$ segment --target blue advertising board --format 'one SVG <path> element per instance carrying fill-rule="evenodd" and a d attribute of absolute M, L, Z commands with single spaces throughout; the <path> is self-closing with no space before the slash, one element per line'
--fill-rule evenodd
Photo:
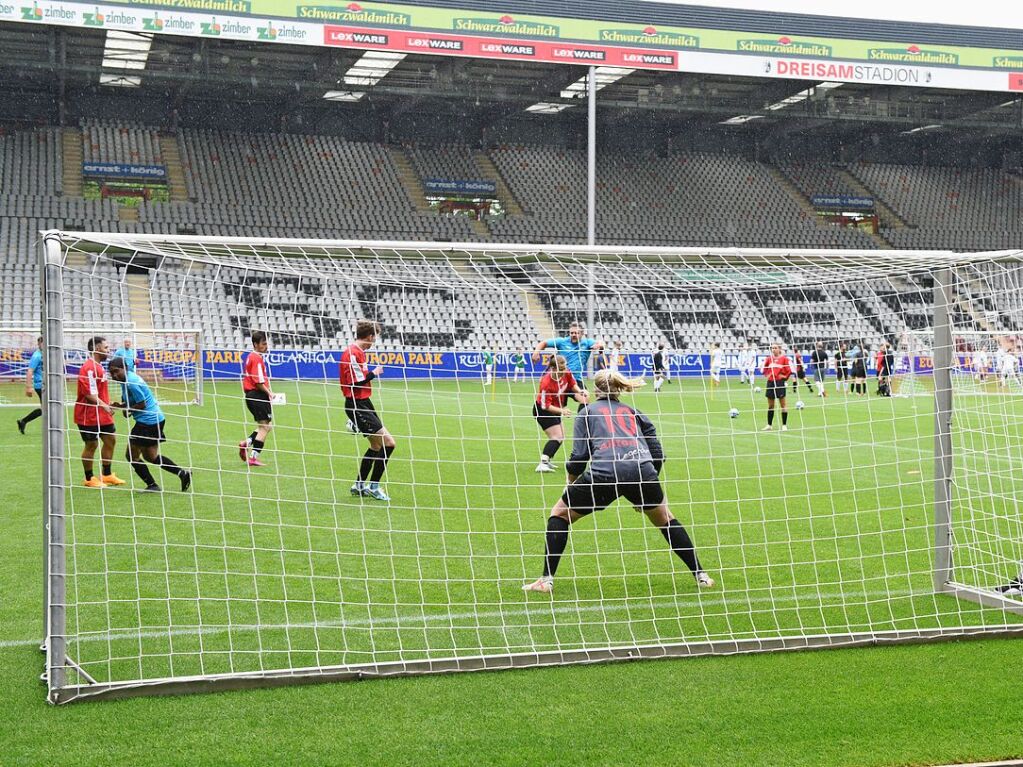
<path fill-rule="evenodd" d="M 149 165 L 126 163 L 111 163 L 85 162 L 82 171 L 84 177 L 89 178 L 148 180 L 164 181 L 167 177 L 167 172 L 165 166 L 159 165 Z"/>

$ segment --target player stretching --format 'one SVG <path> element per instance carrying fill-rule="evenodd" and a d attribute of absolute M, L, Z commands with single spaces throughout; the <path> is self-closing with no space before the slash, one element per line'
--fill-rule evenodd
<path fill-rule="evenodd" d="M 77 396 L 74 412 L 74 419 L 84 443 L 82 458 L 86 487 L 95 488 L 124 485 L 125 481 L 120 479 L 113 473 L 111 464 L 116 441 L 113 412 L 109 399 L 107 374 L 102 365 L 110 354 L 105 338 L 96 336 L 89 339 L 87 346 L 90 356 L 80 368 L 77 383 Z M 101 456 L 102 472 L 100 478 L 94 475 L 94 458 L 97 445 L 102 440 Z"/>
<path fill-rule="evenodd" d="M 251 338 L 253 351 L 248 354 L 244 363 L 242 385 L 246 406 L 257 424 L 257 428 L 244 440 L 238 444 L 240 459 L 252 467 L 261 467 L 267 465 L 259 459 L 268 435 L 272 429 L 272 394 L 269 384 L 269 372 L 263 356 L 268 350 L 267 334 L 263 331 L 252 331 Z"/>
<path fill-rule="evenodd" d="M 43 382 L 43 360 L 42 351 L 43 339 L 41 335 L 37 340 L 37 348 L 32 354 L 26 371 L 25 388 L 25 396 L 31 398 L 34 394 L 41 401 Z M 42 409 L 40 407 L 33 410 L 27 415 L 16 422 L 20 433 L 25 435 L 25 425 L 42 416 Z"/>
<path fill-rule="evenodd" d="M 797 349 L 793 349 L 793 357 L 795 364 L 795 371 L 796 381 L 794 387 L 794 393 L 798 393 L 799 382 L 803 382 L 811 393 L 813 393 L 813 389 L 807 377 L 801 352 Z"/>
<path fill-rule="evenodd" d="M 773 429 L 776 401 L 780 404 L 782 421 L 781 431 L 787 431 L 786 383 L 792 375 L 792 370 L 789 358 L 782 353 L 780 344 L 772 344 L 770 354 L 763 364 L 762 372 L 766 379 L 766 396 L 768 401 L 767 424 L 762 430 L 769 431 Z"/>
<path fill-rule="evenodd" d="M 565 357 L 568 367 L 580 387 L 585 390 L 585 375 L 588 362 L 591 355 L 595 349 L 603 349 L 603 342 L 587 338 L 581 326 L 574 321 L 569 327 L 569 332 L 567 336 L 548 339 L 538 342 L 532 353 L 532 363 L 539 363 L 543 349 L 552 348 L 558 353 Z M 579 408 L 583 406 L 581 402 Z"/>
<path fill-rule="evenodd" d="M 360 464 L 358 478 L 351 488 L 352 495 L 369 497 L 385 502 L 391 499 L 380 487 L 380 482 L 395 447 L 395 440 L 383 425 L 370 398 L 372 393 L 372 381 L 382 375 L 384 367 L 378 366 L 370 371 L 367 363 L 366 352 L 375 342 L 380 326 L 372 320 L 359 320 L 356 326 L 356 339 L 342 354 L 340 366 L 340 385 L 345 401 L 345 413 L 357 431 L 368 439 L 369 446 Z"/>
<path fill-rule="evenodd" d="M 526 362 L 523 350 L 519 348 L 511 355 L 510 360 L 513 370 L 513 381 L 518 382 L 525 379 L 526 367 Z"/>
<path fill-rule="evenodd" d="M 127 362 L 123 357 L 116 356 L 109 362 L 109 374 L 112 379 L 121 383 L 122 401 L 114 404 L 114 408 L 124 410 L 135 422 L 129 436 L 129 450 L 128 455 L 132 469 L 145 484 L 144 492 L 162 492 L 145 462 L 153 464 L 178 477 L 183 492 L 188 490 L 191 484 L 191 474 L 160 453 L 159 444 L 165 441 L 165 417 L 156 399 L 148 385 L 137 373 L 128 371 Z"/>
<path fill-rule="evenodd" d="M 586 403 L 587 393 L 579 388 L 573 375 L 568 370 L 565 358 L 560 355 L 553 355 L 548 362 L 547 370 L 541 379 L 538 393 L 533 408 L 533 414 L 536 421 L 549 439 L 543 447 L 540 462 L 536 468 L 536 472 L 552 472 L 555 467 L 552 461 L 564 441 L 564 430 L 562 424 L 562 417 L 570 417 L 570 410 L 565 407 L 568 394 L 581 403 Z"/>
<path fill-rule="evenodd" d="M 654 392 L 657 393 L 665 382 L 671 383 L 667 367 L 666 354 L 663 343 L 660 343 L 653 355 L 652 362 L 652 368 L 654 379 Z"/>
<path fill-rule="evenodd" d="M 703 570 L 688 532 L 674 517 L 668 508 L 659 475 L 665 457 L 653 424 L 646 415 L 618 401 L 622 392 L 630 392 L 643 385 L 644 381 L 628 379 L 617 372 L 605 370 L 594 375 L 595 402 L 581 410 L 574 425 L 573 451 L 567 464 L 568 486 L 553 508 L 547 521 L 545 554 L 542 578 L 523 586 L 523 590 L 550 593 L 557 568 L 567 545 L 570 526 L 584 516 L 603 509 L 620 497 L 625 497 L 659 529 L 673 551 L 689 568 L 700 587 L 707 588 L 714 586 L 714 580 Z"/>
<path fill-rule="evenodd" d="M 819 397 L 827 397 L 826 388 L 826 378 L 828 362 L 828 354 L 824 347 L 824 343 L 819 341 L 815 343 L 815 348 L 811 355 L 810 361 L 812 368 L 812 372 L 817 389 Z"/>

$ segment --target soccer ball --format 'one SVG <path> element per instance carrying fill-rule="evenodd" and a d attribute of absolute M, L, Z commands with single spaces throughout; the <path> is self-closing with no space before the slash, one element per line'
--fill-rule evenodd
<path fill-rule="evenodd" d="M 796 402 L 796 410 L 800 410 L 804 409 L 805 406 L 804 401 L 800 400 Z"/>
<path fill-rule="evenodd" d="M 762 391 L 761 387 L 757 386 L 754 388 L 754 392 L 759 393 Z"/>
<path fill-rule="evenodd" d="M 740 411 L 736 408 L 732 408 L 731 410 L 730 408 L 729 414 L 730 418 L 734 418 L 738 417 Z"/>

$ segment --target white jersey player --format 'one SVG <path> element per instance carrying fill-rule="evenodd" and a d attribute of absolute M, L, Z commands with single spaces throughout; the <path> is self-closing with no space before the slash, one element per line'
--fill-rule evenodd
<path fill-rule="evenodd" d="M 990 363 L 989 357 L 987 351 L 983 349 L 979 349 L 974 353 L 972 362 L 975 380 L 982 382 L 986 381 L 987 375 L 989 371 Z"/>
<path fill-rule="evenodd" d="M 1019 371 L 1019 361 L 1015 354 L 1011 351 L 1003 349 L 1000 353 L 1001 356 L 999 364 L 1000 382 L 1001 387 L 1008 387 L 1010 380 L 1018 385 L 1020 384 Z"/>
<path fill-rule="evenodd" d="M 720 385 L 722 366 L 723 368 L 723 353 L 718 344 L 714 343 L 710 345 L 709 356 L 709 361 L 710 375 L 712 387 L 716 388 Z"/>
<path fill-rule="evenodd" d="M 740 373 L 740 382 L 753 385 L 756 373 L 758 359 L 759 353 L 755 345 L 751 343 L 746 343 L 743 346 L 739 361 Z"/>

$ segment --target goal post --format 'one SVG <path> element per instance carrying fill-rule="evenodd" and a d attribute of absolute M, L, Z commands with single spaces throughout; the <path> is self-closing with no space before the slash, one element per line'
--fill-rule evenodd
<path fill-rule="evenodd" d="M 50 232 L 45 234 L 43 328 L 47 378 L 44 427 L 48 682 L 50 702 L 425 673 L 1023 634 L 1023 599 L 1004 587 L 1023 574 L 1023 413 L 1017 396 L 959 397 L 953 341 L 991 319 L 1007 336 L 1023 325 L 1023 257 L 1017 253 L 981 253 L 635 248 L 295 240 Z M 177 492 L 176 477 L 153 466 L 164 492 L 147 494 L 122 457 L 131 425 L 118 415 L 115 466 L 129 487 L 83 488 L 79 437 L 61 375 L 75 312 L 120 263 L 150 263 L 153 309 L 199 331 L 205 395 L 198 405 L 167 409 L 161 454 L 191 471 L 191 491 Z M 569 402 L 553 472 L 542 468 L 552 425 L 534 408 L 545 364 L 528 359 L 538 342 L 568 334 L 573 324 L 614 350 L 612 367 L 647 384 L 620 400 L 650 418 L 666 458 L 656 483 L 691 543 L 677 547 L 657 504 L 638 514 L 611 480 L 608 504 L 572 523 L 550 595 L 522 590 L 551 564 L 547 519 L 563 494 L 576 421 L 592 417 Z M 371 457 L 339 387 L 340 364 L 360 318 L 378 323 L 366 363 L 383 371 L 371 384 L 375 413 L 396 442 L 374 498 L 355 482 Z M 886 352 L 925 327 L 931 334 L 927 397 L 885 397 Z M 263 361 L 273 393 L 272 430 L 250 445 L 257 420 L 242 391 L 243 367 L 256 329 L 269 335 Z M 802 374 L 780 392 L 761 372 L 775 343 Z M 506 375 L 524 351 L 530 375 Z M 668 352 L 665 373 L 653 369 L 658 346 Z M 578 373 L 595 399 L 592 369 Z M 701 587 L 695 569 L 714 580 Z"/>

